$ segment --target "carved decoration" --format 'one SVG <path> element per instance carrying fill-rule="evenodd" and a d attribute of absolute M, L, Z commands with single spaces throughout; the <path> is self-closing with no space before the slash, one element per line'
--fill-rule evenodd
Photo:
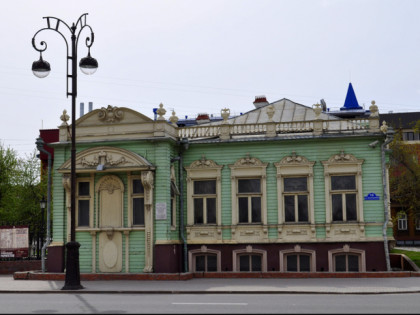
<path fill-rule="evenodd" d="M 369 109 L 371 113 L 369 117 L 371 118 L 378 117 L 379 117 L 379 114 L 378 107 L 379 106 L 375 105 L 375 101 L 373 99 L 371 102 L 371 107 L 370 105 Z"/>
<path fill-rule="evenodd" d="M 157 119 L 158 120 L 165 120 L 165 118 L 163 116 L 165 115 L 166 111 L 163 107 L 163 105 L 164 104 L 160 103 L 159 107 L 156 112 L 159 116 Z"/>
<path fill-rule="evenodd" d="M 172 111 L 172 115 L 169 119 L 174 126 L 177 126 L 177 123 L 179 119 L 175 114 L 176 114 L 175 111 Z"/>
<path fill-rule="evenodd" d="M 333 156 L 329 158 L 328 162 L 331 163 L 343 163 L 350 162 L 357 163 L 364 160 L 360 160 L 360 161 L 353 155 L 344 153 L 344 150 L 341 150 L 340 154 L 333 155 Z"/>
<path fill-rule="evenodd" d="M 385 120 L 384 122 L 383 120 L 382 127 L 381 125 L 380 129 L 385 135 L 387 133 L 388 127 Z"/>
<path fill-rule="evenodd" d="M 124 156 L 120 156 L 117 160 L 114 160 L 112 155 L 105 151 L 101 151 L 97 154 L 93 155 L 93 156 L 90 161 L 86 157 L 82 157 L 78 162 L 77 164 L 81 165 L 84 167 L 93 167 L 99 165 L 99 164 L 111 166 L 116 166 L 116 165 L 128 163 L 128 162 Z"/>
<path fill-rule="evenodd" d="M 217 163 L 212 160 L 207 160 L 204 155 L 203 154 L 201 160 L 199 160 L 195 161 L 190 164 L 190 168 L 203 168 L 218 167 L 222 167 L 218 165 L 217 164 Z"/>
<path fill-rule="evenodd" d="M 246 157 L 238 160 L 234 163 L 234 166 L 261 166 L 265 165 L 262 161 L 257 158 L 253 157 L 250 157 L 249 153 L 247 153 Z"/>
<path fill-rule="evenodd" d="M 77 153 L 76 158 L 76 166 L 78 171 L 82 169 L 92 169 L 101 164 L 105 166 L 105 168 L 132 167 L 140 169 L 154 169 L 153 165 L 141 156 L 125 149 L 110 147 L 94 147 Z M 69 158 L 59 169 L 60 172 L 69 171 L 71 167 L 71 162 Z"/>
<path fill-rule="evenodd" d="M 275 112 L 275 109 L 273 105 L 270 105 L 266 107 L 266 113 L 268 117 L 268 121 L 271 122 L 273 121 L 273 117 Z"/>
<path fill-rule="evenodd" d="M 274 162 L 275 166 L 285 165 L 296 164 L 300 165 L 307 164 L 313 164 L 315 163 L 311 162 L 306 158 L 302 156 L 298 156 L 294 150 L 291 155 L 292 156 L 287 156 L 283 158 L 280 162 L 276 163 L 275 164 Z"/>
<path fill-rule="evenodd" d="M 230 115 L 230 109 L 226 108 L 225 108 L 221 110 L 221 115 L 223 119 L 224 122 L 228 122 L 227 121 Z"/>
<path fill-rule="evenodd" d="M 153 197 L 154 179 L 153 172 L 149 171 L 146 171 L 141 173 L 141 180 L 145 191 L 144 193 L 145 199 L 144 201 L 145 205 L 151 205 L 153 202 Z"/>
<path fill-rule="evenodd" d="M 109 104 L 107 108 L 103 107 L 99 110 L 98 117 L 100 121 L 111 123 L 118 122 L 123 119 L 124 114 L 123 110 L 117 107 L 114 107 L 110 105 Z"/>
<path fill-rule="evenodd" d="M 114 191 L 117 190 L 121 189 L 121 186 L 119 181 L 113 176 L 105 176 L 107 177 L 103 179 L 99 187 L 98 188 L 99 192 L 101 190 L 107 190 L 109 194 L 113 194 Z"/>
<path fill-rule="evenodd" d="M 60 117 L 60 119 L 64 122 L 60 125 L 63 126 L 67 126 L 68 124 L 67 122 L 69 119 L 70 118 L 68 114 L 67 116 L 67 111 L 65 110 L 63 110 L 63 114 Z"/>
<path fill-rule="evenodd" d="M 70 192 L 71 190 L 71 180 L 70 176 L 66 175 L 64 175 L 63 174 L 62 181 L 63 186 L 67 192 Z"/>

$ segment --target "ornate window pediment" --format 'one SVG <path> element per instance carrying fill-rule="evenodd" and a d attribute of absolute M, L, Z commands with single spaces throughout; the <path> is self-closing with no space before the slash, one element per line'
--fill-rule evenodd
<path fill-rule="evenodd" d="M 109 170 L 117 171 L 120 170 L 152 170 L 155 168 L 151 163 L 141 156 L 137 154 L 124 149 L 111 147 L 97 147 L 85 150 L 76 154 L 76 172 L 87 172 Z M 71 162 L 69 158 L 57 171 L 64 173 L 70 172 L 71 166 Z"/>

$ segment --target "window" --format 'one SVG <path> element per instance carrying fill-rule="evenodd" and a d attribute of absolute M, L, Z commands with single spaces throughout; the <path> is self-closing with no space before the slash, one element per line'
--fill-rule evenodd
<path fill-rule="evenodd" d="M 214 272 L 218 271 L 217 268 L 217 255 L 215 254 L 204 254 L 200 255 L 195 255 L 194 260 L 195 258 L 195 272 Z"/>
<path fill-rule="evenodd" d="M 331 176 L 331 193 L 332 215 L 332 221 L 357 221 L 356 191 L 356 179 L 354 175 L 346 175 L 344 176 Z"/>
<path fill-rule="evenodd" d="M 362 180 L 362 165 L 365 160 L 358 159 L 351 154 L 346 153 L 342 150 L 340 154 L 333 155 L 326 161 L 321 161 L 324 167 L 326 212 L 326 223 L 341 222 L 354 223 L 358 222 L 361 235 L 364 234 L 364 228 L 362 224 L 364 219 L 363 211 Z M 339 233 L 339 230 L 334 230 L 334 233 Z"/>
<path fill-rule="evenodd" d="M 244 272 L 261 272 L 262 270 L 262 255 L 254 254 L 255 255 L 249 254 L 241 254 L 243 255 L 239 255 L 239 271 Z"/>
<path fill-rule="evenodd" d="M 297 155 L 294 150 L 290 156 L 286 156 L 279 162 L 274 163 L 277 170 L 278 204 L 278 224 L 289 223 L 297 223 L 314 224 L 313 184 L 313 167 L 315 163 L 302 156 Z M 293 226 L 284 226 L 284 230 L 287 236 L 287 231 Z"/>
<path fill-rule="evenodd" d="M 289 254 L 287 255 L 286 256 L 286 271 L 291 272 L 308 272 L 311 270 L 310 266 L 311 258 L 309 254 Z"/>
<path fill-rule="evenodd" d="M 193 193 L 194 215 L 194 224 L 216 224 L 216 180 L 195 180 L 193 186 Z"/>
<path fill-rule="evenodd" d="M 414 133 L 415 132 L 404 132 L 403 135 L 404 140 L 407 141 L 413 141 L 415 140 Z"/>
<path fill-rule="evenodd" d="M 365 251 L 363 250 L 351 248 L 349 245 L 345 245 L 341 248 L 328 251 L 329 269 L 330 272 L 365 272 L 366 270 Z"/>
<path fill-rule="evenodd" d="M 266 168 L 269 163 L 264 163 L 260 160 L 247 154 L 246 157 L 238 159 L 234 164 L 229 165 L 231 172 L 231 189 L 232 211 L 232 225 L 239 225 L 232 230 L 235 239 L 239 240 L 240 238 L 244 239 L 245 235 L 243 229 L 249 228 L 245 225 L 254 224 L 253 231 L 262 237 L 267 234 L 261 233 L 263 228 L 267 223 L 266 190 Z M 237 233 L 235 228 L 238 228 L 241 232 Z"/>
<path fill-rule="evenodd" d="M 77 225 L 80 227 L 89 227 L 90 225 L 90 212 L 91 208 L 90 203 L 91 199 L 90 194 L 90 190 L 91 190 L 89 181 L 78 181 L 77 188 L 77 194 L 78 198 L 77 203 Z"/>
<path fill-rule="evenodd" d="M 233 272 L 267 272 L 267 254 L 265 250 L 255 249 L 249 244 L 245 249 L 233 250 Z"/>
<path fill-rule="evenodd" d="M 339 272 L 359 272 L 360 270 L 360 256 L 356 254 L 352 254 L 348 253 L 350 254 L 337 254 L 333 255 L 334 263 L 334 271 Z"/>
<path fill-rule="evenodd" d="M 238 211 L 239 223 L 261 223 L 261 179 L 238 179 L 237 188 L 238 186 Z"/>
<path fill-rule="evenodd" d="M 398 230 L 407 230 L 407 214 L 405 213 L 400 212 L 398 215 Z M 416 223 L 416 227 L 417 229 L 417 225 Z"/>
<path fill-rule="evenodd" d="M 306 249 L 302 249 L 300 245 L 295 245 L 293 249 L 281 250 L 279 254 L 280 262 L 280 272 L 316 272 L 315 264 L 316 266 L 316 254 L 314 250 Z"/>
<path fill-rule="evenodd" d="M 420 214 L 417 214 L 415 218 L 415 228 L 418 232 L 420 229 Z"/>
<path fill-rule="evenodd" d="M 132 205 L 132 214 L 133 222 L 132 220 L 133 225 L 144 225 L 145 223 L 144 210 L 144 188 L 140 178 L 133 178 L 132 181 L 132 189 L 131 193 Z"/>
<path fill-rule="evenodd" d="M 221 252 L 217 250 L 208 249 L 206 245 L 202 245 L 200 249 L 189 250 L 188 254 L 189 258 L 188 257 L 189 272 L 221 272 Z"/>
<path fill-rule="evenodd" d="M 217 229 L 221 224 L 221 171 L 223 167 L 218 165 L 212 160 L 208 160 L 203 155 L 201 160 L 197 160 L 193 162 L 189 166 L 185 168 L 187 172 L 187 233 L 188 237 L 192 236 L 191 229 L 196 230 L 203 237 L 210 238 L 212 237 L 217 238 L 221 237 L 221 233 L 216 233 Z"/>
<path fill-rule="evenodd" d="M 307 177 L 291 177 L 289 178 L 284 178 L 283 187 L 284 191 L 283 191 L 285 218 L 285 222 L 307 222 L 309 218 L 308 215 L 308 192 Z"/>

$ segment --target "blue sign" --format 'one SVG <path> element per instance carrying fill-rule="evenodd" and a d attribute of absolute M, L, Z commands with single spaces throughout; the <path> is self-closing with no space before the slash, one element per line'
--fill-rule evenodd
<path fill-rule="evenodd" d="M 379 196 L 374 193 L 369 193 L 368 195 L 364 197 L 364 200 L 380 200 L 380 196 Z"/>

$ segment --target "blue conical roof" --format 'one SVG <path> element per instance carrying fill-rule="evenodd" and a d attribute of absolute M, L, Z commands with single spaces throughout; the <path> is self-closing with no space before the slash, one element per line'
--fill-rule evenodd
<path fill-rule="evenodd" d="M 359 106 L 356 96 L 351 83 L 349 83 L 349 85 L 345 101 L 344 106 L 339 109 L 342 110 L 346 110 L 363 109 L 363 107 Z"/>

